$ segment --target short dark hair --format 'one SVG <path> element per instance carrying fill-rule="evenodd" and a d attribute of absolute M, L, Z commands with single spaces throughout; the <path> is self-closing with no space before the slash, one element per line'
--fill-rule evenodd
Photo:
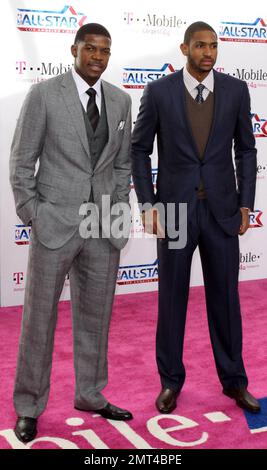
<path fill-rule="evenodd" d="M 105 27 L 100 24 L 96 23 L 89 23 L 80 27 L 76 34 L 74 42 L 74 44 L 79 43 L 77 42 L 83 41 L 86 34 L 90 34 L 101 35 L 107 37 L 111 40 L 111 36 L 109 32 Z"/>
<path fill-rule="evenodd" d="M 188 27 L 185 32 L 184 37 L 184 43 L 188 45 L 189 45 L 191 39 L 194 33 L 200 31 L 210 31 L 214 32 L 217 37 L 217 34 L 215 30 L 208 24 L 204 22 L 200 21 L 197 21 L 188 26 Z"/>

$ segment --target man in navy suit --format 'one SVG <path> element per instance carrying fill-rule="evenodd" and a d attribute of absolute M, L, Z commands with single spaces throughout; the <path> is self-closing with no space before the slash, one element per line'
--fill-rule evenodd
<path fill-rule="evenodd" d="M 164 414 L 175 410 L 177 398 L 185 381 L 185 370 L 182 358 L 192 256 L 195 248 L 199 247 L 204 279 L 209 329 L 217 371 L 224 393 L 235 400 L 240 407 L 253 412 L 260 411 L 260 404 L 247 390 L 248 381 L 242 358 L 242 329 L 238 290 L 239 254 L 239 235 L 243 235 L 249 227 L 249 211 L 253 209 L 256 177 L 256 151 L 250 116 L 250 98 L 246 83 L 230 76 L 217 72 L 213 69 L 217 56 L 217 34 L 211 26 L 202 22 L 195 22 L 187 28 L 181 50 L 187 58 L 186 68 L 146 85 L 132 139 L 132 158 L 134 182 L 139 204 L 151 203 L 151 208 L 142 214 L 146 232 L 159 234 L 162 229 L 155 204 L 162 203 L 165 208 L 168 203 L 175 203 L 175 221 L 167 221 L 167 229 L 179 229 L 179 203 L 187 203 L 187 241 L 184 248 L 172 249 L 168 230 L 164 238 L 158 238 L 159 282 L 159 308 L 156 349 L 158 370 L 161 378 L 162 389 L 156 401 L 157 409 Z M 158 168 L 157 191 L 155 195 L 151 175 L 151 156 L 155 135 L 158 143 Z M 232 154 L 233 142 L 236 172 L 235 176 Z"/>

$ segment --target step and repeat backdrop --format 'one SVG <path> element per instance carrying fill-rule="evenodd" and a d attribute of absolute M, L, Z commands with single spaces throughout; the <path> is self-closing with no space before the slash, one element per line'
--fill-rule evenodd
<path fill-rule="evenodd" d="M 1 160 L 0 187 L 1 195 L 0 218 L 1 306 L 23 304 L 26 276 L 28 248 L 30 236 L 30 227 L 24 226 L 16 215 L 8 175 L 8 167 L 10 147 L 15 126 L 22 103 L 28 90 L 31 85 L 68 71 L 72 66 L 71 48 L 77 28 L 88 22 L 100 22 L 110 31 L 112 38 L 112 53 L 109 65 L 103 77 L 131 95 L 133 106 L 133 123 L 136 119 L 143 90 L 149 81 L 156 80 L 183 67 L 185 62 L 179 48 L 185 30 L 190 23 L 199 20 L 207 21 L 217 31 L 219 40 L 219 54 L 215 69 L 246 81 L 250 90 L 252 121 L 258 152 L 257 190 L 255 208 L 250 220 L 250 230 L 240 241 L 240 280 L 267 278 L 267 230 L 266 226 L 267 198 L 267 22 L 265 2 L 259 0 L 255 5 L 241 1 L 221 3 L 216 13 L 213 1 L 174 2 L 170 0 L 161 1 L 105 0 L 72 0 L 67 3 L 63 0 L 2 0 L 1 5 L 1 43 L 3 48 L 0 95 L 0 132 Z M 133 211 L 131 237 L 121 256 L 117 285 L 117 294 L 156 290 L 158 278 L 156 244 L 154 237 L 144 238 L 143 229 L 138 212 Z M 197 251 L 193 259 L 191 285 L 203 284 L 199 255 Z M 157 180 L 157 149 L 155 144 L 152 158 L 153 180 Z M 61 299 L 69 299 L 69 281 L 67 277 Z M 134 207 L 136 196 L 132 186 L 131 193 L 131 202 Z"/>

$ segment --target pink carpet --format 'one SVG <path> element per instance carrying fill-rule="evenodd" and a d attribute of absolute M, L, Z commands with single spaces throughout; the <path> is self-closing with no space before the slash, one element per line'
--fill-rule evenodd
<path fill-rule="evenodd" d="M 99 416 L 73 410 L 74 382 L 70 312 L 69 302 L 61 302 L 60 307 L 55 346 L 50 397 L 47 409 L 39 419 L 39 436 L 31 445 L 32 449 L 51 448 L 69 448 L 164 449 L 200 448 L 216 449 L 267 448 L 267 385 L 267 280 L 240 283 L 240 292 L 243 317 L 244 343 L 244 358 L 249 378 L 249 388 L 261 401 L 263 409 L 259 415 L 246 414 L 230 399 L 223 395 L 215 370 L 208 334 L 203 287 L 191 288 L 186 334 L 184 359 L 187 371 L 187 378 L 176 409 L 171 416 L 159 415 L 153 404 L 160 388 L 154 356 L 157 298 L 157 293 L 132 294 L 117 297 L 115 301 L 109 347 L 109 384 L 105 391 L 106 397 L 113 403 L 131 410 L 135 419 L 127 423 L 109 422 Z M 12 402 L 12 393 L 22 307 L 0 309 L 1 386 L 0 405 L 0 449 L 22 448 L 26 447 L 16 439 L 12 430 L 16 417 Z"/>

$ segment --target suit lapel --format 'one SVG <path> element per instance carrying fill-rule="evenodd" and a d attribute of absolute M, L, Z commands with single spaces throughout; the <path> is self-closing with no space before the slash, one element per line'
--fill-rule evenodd
<path fill-rule="evenodd" d="M 219 73 L 214 70 L 214 104 L 213 117 L 212 124 L 209 136 L 204 155 L 203 159 L 208 158 L 209 147 L 211 146 L 214 135 L 217 128 L 219 124 L 223 118 L 225 99 L 226 94 L 225 91 L 224 75 Z"/>
<path fill-rule="evenodd" d="M 68 71 L 63 77 L 61 85 L 61 89 L 64 101 L 69 112 L 69 115 L 76 130 L 86 153 L 90 156 L 89 146 L 87 134 L 85 125 L 81 102 L 80 101 L 78 92 L 74 81 L 72 75 L 71 71 Z"/>
<path fill-rule="evenodd" d="M 96 171 L 106 159 L 109 153 L 109 146 L 111 142 L 112 138 L 112 134 L 116 131 L 116 127 L 119 122 L 118 107 L 118 103 L 115 101 L 109 88 L 109 84 L 102 79 L 102 91 L 105 102 L 106 111 L 108 128 L 109 135 L 107 144 L 105 146 L 95 166 Z"/>
<path fill-rule="evenodd" d="M 186 101 L 185 88 L 183 78 L 183 69 L 182 69 L 170 77 L 174 78 L 169 82 L 171 95 L 171 102 L 175 104 L 174 108 L 178 119 L 184 123 L 185 129 L 189 136 L 188 140 L 192 147 L 192 153 L 194 157 L 198 160 L 198 152 L 192 132 L 190 123 L 189 122 L 186 109 Z"/>

